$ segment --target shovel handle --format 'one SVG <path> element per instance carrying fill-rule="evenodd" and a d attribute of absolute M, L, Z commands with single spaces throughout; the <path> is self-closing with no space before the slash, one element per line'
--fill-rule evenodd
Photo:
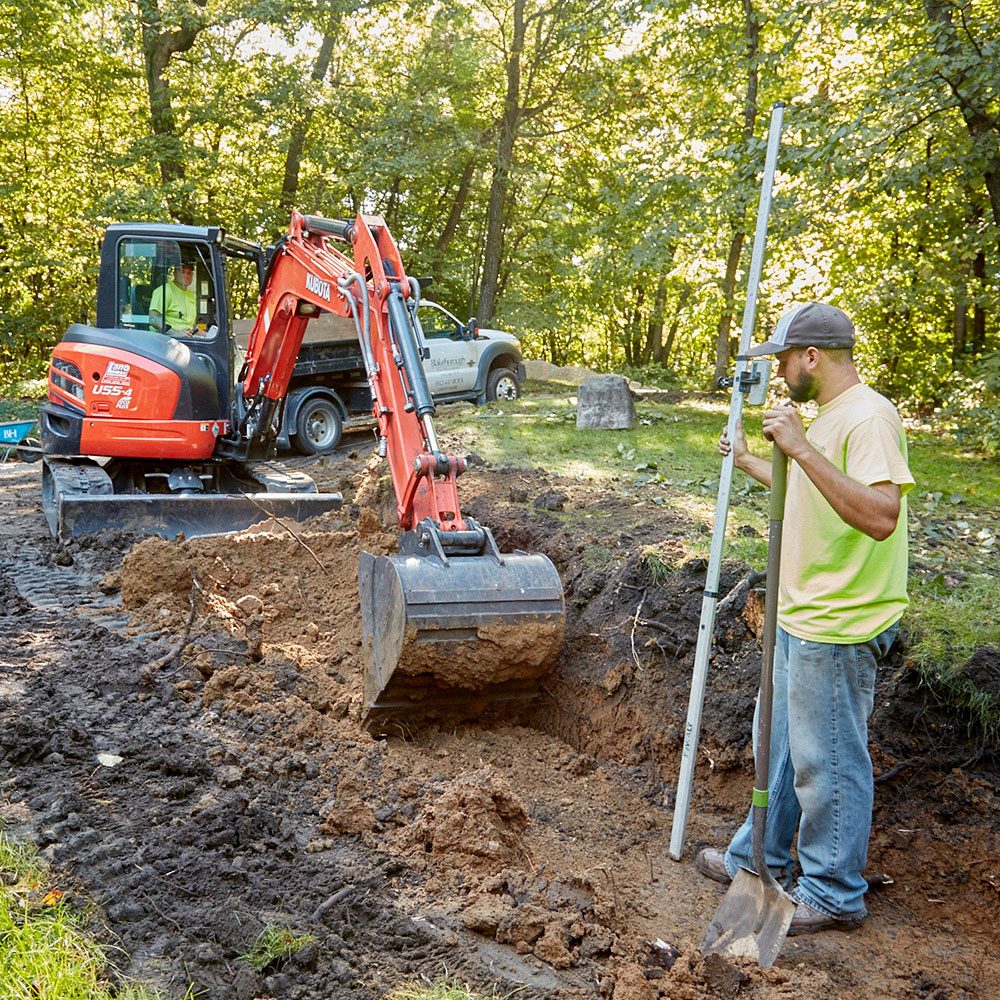
<path fill-rule="evenodd" d="M 754 864 L 760 877 L 767 880 L 770 876 L 765 860 L 764 837 L 768 799 L 771 727 L 773 700 L 773 668 L 777 631 L 777 608 L 784 507 L 787 481 L 787 457 L 775 442 L 772 451 L 772 477 L 769 510 L 769 527 L 767 573 L 762 645 L 762 663 L 758 712 L 757 744 L 753 806 L 752 851 Z"/>

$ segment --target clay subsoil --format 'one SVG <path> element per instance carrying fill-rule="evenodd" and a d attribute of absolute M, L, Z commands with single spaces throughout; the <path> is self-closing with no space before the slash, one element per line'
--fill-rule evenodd
<path fill-rule="evenodd" d="M 361 647 L 356 572 L 359 551 L 392 552 L 395 539 L 386 489 L 362 436 L 328 460 L 293 460 L 327 488 L 344 490 L 344 509 L 289 532 L 273 526 L 232 536 L 165 543 L 106 534 L 62 546 L 50 540 L 39 507 L 39 465 L 0 465 L 0 806 L 7 828 L 36 840 L 75 905 L 98 908 L 92 922 L 121 975 L 143 977 L 178 998 L 191 983 L 201 996 L 225 1000 L 383 997 L 402 983 L 451 979 L 522 998 L 930 998 L 997 997 L 1000 849 L 996 750 L 968 744 L 963 726 L 927 704 L 898 648 L 881 675 L 871 736 L 877 788 L 869 873 L 893 880 L 867 897 L 871 918 L 860 931 L 789 938 L 773 969 L 700 956 L 698 944 L 725 890 L 696 873 L 691 860 L 699 845 L 723 844 L 743 817 L 751 786 L 749 732 L 759 664 L 757 595 L 728 601 L 720 611 L 685 857 L 679 864 L 666 855 L 705 567 L 684 559 L 682 543 L 694 527 L 587 483 L 473 464 L 461 483 L 466 512 L 494 528 L 502 549 L 546 553 L 561 573 L 567 605 L 566 643 L 532 703 L 442 725 L 396 725 L 370 735 L 361 725 Z M 295 956 L 256 972 L 243 957 L 263 928 L 278 925 L 310 940 Z M 673 570 L 654 583 L 640 555 L 651 544 Z M 747 567 L 726 565 L 722 593 L 738 585 Z M 979 673 L 997 676 L 998 651 L 985 649 Z"/>

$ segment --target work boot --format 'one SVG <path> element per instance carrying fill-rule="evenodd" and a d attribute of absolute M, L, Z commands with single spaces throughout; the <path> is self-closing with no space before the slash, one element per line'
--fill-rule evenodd
<path fill-rule="evenodd" d="M 732 879 L 725 866 L 725 852 L 712 848 L 704 848 L 698 852 L 695 858 L 695 867 L 704 875 L 716 881 L 726 884 L 730 883 Z"/>
<path fill-rule="evenodd" d="M 726 868 L 725 861 L 725 852 L 712 848 L 705 848 L 698 852 L 695 858 L 695 867 L 703 874 L 712 879 L 728 885 L 732 880 Z M 788 882 L 787 873 L 784 868 L 771 868 L 771 873 L 777 883 L 786 888 Z"/>
<path fill-rule="evenodd" d="M 856 915 L 841 917 L 835 917 L 824 913 L 803 902 L 796 900 L 797 905 L 788 932 L 788 936 L 792 936 L 834 929 L 844 931 L 851 931 L 861 926 L 867 917 L 867 912 L 863 911 Z"/>

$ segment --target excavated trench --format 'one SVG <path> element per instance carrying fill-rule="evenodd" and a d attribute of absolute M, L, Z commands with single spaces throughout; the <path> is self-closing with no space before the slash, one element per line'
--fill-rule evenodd
<path fill-rule="evenodd" d="M 528 709 L 372 738 L 361 730 L 358 552 L 392 552 L 395 534 L 383 528 L 384 489 L 360 467 L 352 505 L 292 533 L 264 531 L 170 543 L 113 536 L 57 547 L 40 526 L 31 469 L 6 470 L 0 582 L 0 744 L 5 822 L 36 837 L 74 897 L 101 905 L 105 938 L 131 956 L 121 967 L 180 995 L 190 981 L 212 998 L 378 997 L 405 979 L 445 975 L 529 997 L 752 997 L 985 996 L 1000 969 L 988 950 L 997 852 L 995 775 L 940 767 L 934 803 L 910 769 L 880 787 L 871 863 L 896 875 L 898 888 L 872 900 L 873 920 L 844 950 L 837 934 L 791 941 L 772 971 L 701 959 L 696 946 L 721 894 L 689 866 L 665 860 L 673 789 L 705 569 L 681 558 L 685 525 L 621 514 L 618 498 L 573 493 L 573 485 L 484 470 L 470 477 L 467 512 L 495 529 L 501 549 L 546 553 L 557 565 L 566 588 L 567 618 L 564 650 Z M 749 724 L 758 663 L 753 599 L 721 613 L 688 844 L 720 840 L 740 820 L 749 786 Z M 887 673 L 874 726 L 876 771 L 933 749 L 946 761 L 967 752 L 954 725 L 926 710 L 899 659 Z M 292 958 L 256 973 L 241 957 L 261 930 L 275 924 L 311 941 Z M 656 583 L 638 553 L 650 542 L 677 561 L 671 576 Z M 530 502 L 555 489 L 582 520 L 559 520 Z M 727 566 L 721 589 L 733 588 L 744 569 Z"/>

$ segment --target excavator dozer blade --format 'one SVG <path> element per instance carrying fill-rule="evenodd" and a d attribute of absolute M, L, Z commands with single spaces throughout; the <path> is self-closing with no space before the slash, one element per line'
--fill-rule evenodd
<path fill-rule="evenodd" d="M 57 496 L 45 508 L 52 532 L 63 541 L 79 535 L 114 530 L 173 539 L 180 535 L 190 537 L 239 531 L 271 517 L 300 521 L 341 508 L 342 496 L 338 493 L 258 494 L 201 494 L 184 496 L 139 494 L 118 494 L 87 496 Z"/>
<path fill-rule="evenodd" d="M 557 571 L 547 556 L 536 554 L 450 556 L 446 561 L 434 555 L 374 556 L 364 551 L 360 556 L 359 577 L 363 639 L 365 716 L 369 728 L 391 715 L 400 718 L 449 716 L 461 708 L 462 714 L 477 713 L 494 701 L 532 698 L 538 692 L 538 681 L 558 655 L 562 642 L 565 619 L 564 593 Z"/>

